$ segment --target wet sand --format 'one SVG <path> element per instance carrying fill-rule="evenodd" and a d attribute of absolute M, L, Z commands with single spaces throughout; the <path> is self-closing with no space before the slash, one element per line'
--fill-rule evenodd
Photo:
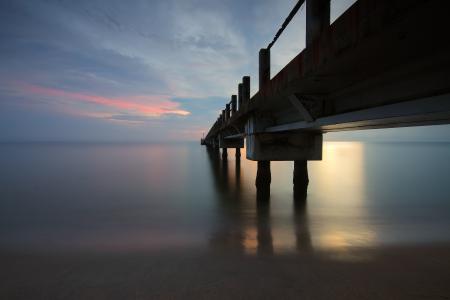
<path fill-rule="evenodd" d="M 309 252 L 280 255 L 265 253 L 251 255 L 226 251 L 206 251 L 185 250 L 147 254 L 140 253 L 92 254 L 24 254 L 0 252 L 0 299 L 273 299 L 450 299 L 450 244 L 393 247 L 370 249 L 355 249 L 342 252 Z"/>

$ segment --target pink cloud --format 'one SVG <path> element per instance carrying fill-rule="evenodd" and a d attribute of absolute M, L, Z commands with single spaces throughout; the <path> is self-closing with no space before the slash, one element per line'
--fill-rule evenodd
<path fill-rule="evenodd" d="M 31 94 L 54 98 L 59 98 L 96 104 L 107 107 L 114 108 L 123 112 L 129 112 L 145 116 L 153 117 L 157 117 L 168 114 L 185 116 L 190 114 L 190 112 L 179 108 L 179 103 L 174 102 L 169 99 L 169 96 L 163 95 L 137 96 L 132 96 L 125 98 L 110 98 L 96 95 L 74 92 L 69 92 L 64 90 L 29 84 L 20 84 L 21 90 L 26 93 Z"/>

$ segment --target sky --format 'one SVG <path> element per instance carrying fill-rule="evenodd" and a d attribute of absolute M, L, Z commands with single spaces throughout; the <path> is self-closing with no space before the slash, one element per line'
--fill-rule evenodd
<path fill-rule="evenodd" d="M 74 0 L 0 0 L 0 141 L 154 141 L 197 140 L 208 130 L 231 95 L 237 93 L 237 85 L 244 74 L 252 77 L 252 93 L 256 92 L 258 50 L 267 45 L 295 3 L 295 0 L 163 0 L 159 1 L 129 0 Z M 295 18 L 281 38 L 272 49 L 272 76 L 304 47 L 304 7 Z M 352 4 L 354 0 L 333 0 L 332 5 L 332 20 Z M 445 135 L 449 127 L 440 127 L 438 136 Z"/>

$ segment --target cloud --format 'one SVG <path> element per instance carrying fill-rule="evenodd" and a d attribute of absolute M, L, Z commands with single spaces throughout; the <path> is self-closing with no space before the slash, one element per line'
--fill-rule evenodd
<path fill-rule="evenodd" d="M 15 0 L 11 1 L 0 1 L 0 66 L 0 118 L 4 118 L 8 110 L 10 123 L 21 124 L 24 135 L 32 130 L 42 133 L 50 127 L 55 136 L 79 137 L 87 134 L 87 130 L 77 133 L 76 118 L 85 125 L 88 119 L 93 133 L 114 136 L 119 140 L 132 137 L 138 139 L 177 139 L 181 136 L 197 137 L 210 126 L 231 95 L 237 93 L 237 85 L 243 75 L 252 75 L 252 83 L 257 81 L 257 57 L 259 48 L 265 45 L 279 24 L 272 25 L 270 21 L 284 13 L 284 7 L 292 6 L 292 0 L 274 1 L 168 0 L 150 1 L 92 0 L 67 1 L 47 0 L 35 1 Z M 47 128 L 38 130 L 42 121 L 41 115 L 45 115 Z M 3 130 L 11 137 L 15 134 L 11 126 Z M 255 23 L 263 23 L 267 30 L 260 32 Z M 47 124 L 51 120 L 58 120 L 58 126 L 53 127 Z M 49 113 L 56 118 L 48 118 Z M 262 9 L 263 15 L 256 12 Z M 30 131 L 25 130 L 28 124 Z"/>
<path fill-rule="evenodd" d="M 74 101 L 81 101 L 107 107 L 116 109 L 120 111 L 131 112 L 136 113 L 143 117 L 159 117 L 165 115 L 177 115 L 186 116 L 190 114 L 188 111 L 179 109 L 179 104 L 170 100 L 167 96 L 163 95 L 149 96 L 131 96 L 124 99 L 112 98 L 75 92 L 71 92 L 59 89 L 40 86 L 23 83 L 20 84 L 22 91 L 28 94 L 42 96 L 49 98 L 59 98 Z"/>

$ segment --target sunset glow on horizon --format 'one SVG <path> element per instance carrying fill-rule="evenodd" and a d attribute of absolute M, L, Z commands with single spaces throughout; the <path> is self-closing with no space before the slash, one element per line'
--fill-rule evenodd
<path fill-rule="evenodd" d="M 251 96 L 258 91 L 258 51 L 268 43 L 293 6 L 291 0 L 275 1 L 198 1 L 154 0 L 141 2 L 129 1 L 32 1 L 0 1 L 0 141 L 57 141 L 61 140 L 80 141 L 176 141 L 183 140 L 198 141 L 209 129 L 233 94 L 237 94 L 239 83 L 243 76 L 251 76 Z M 275 75 L 305 47 L 305 10 L 301 9 L 271 50 L 271 76 Z M 339 0 L 331 4 L 331 21 L 335 18 L 357 0 Z M 420 136 L 433 140 L 433 132 L 424 134 L 418 129 L 401 129 L 412 132 L 410 140 Z M 357 133 L 339 133 L 339 138 L 354 137 Z M 443 129 L 436 134 L 441 138 Z"/>
<path fill-rule="evenodd" d="M 179 109 L 180 104 L 170 100 L 168 96 L 163 95 L 151 96 L 130 96 L 125 99 L 111 98 L 95 95 L 90 95 L 82 93 L 65 91 L 60 89 L 44 87 L 36 85 L 26 84 L 22 84 L 22 91 L 32 96 L 42 96 L 50 98 L 59 98 L 74 101 L 81 101 L 100 105 L 117 109 L 122 111 L 126 111 L 144 116 L 153 117 L 157 117 L 168 114 L 186 116 L 190 114 L 190 112 L 185 110 Z"/>

